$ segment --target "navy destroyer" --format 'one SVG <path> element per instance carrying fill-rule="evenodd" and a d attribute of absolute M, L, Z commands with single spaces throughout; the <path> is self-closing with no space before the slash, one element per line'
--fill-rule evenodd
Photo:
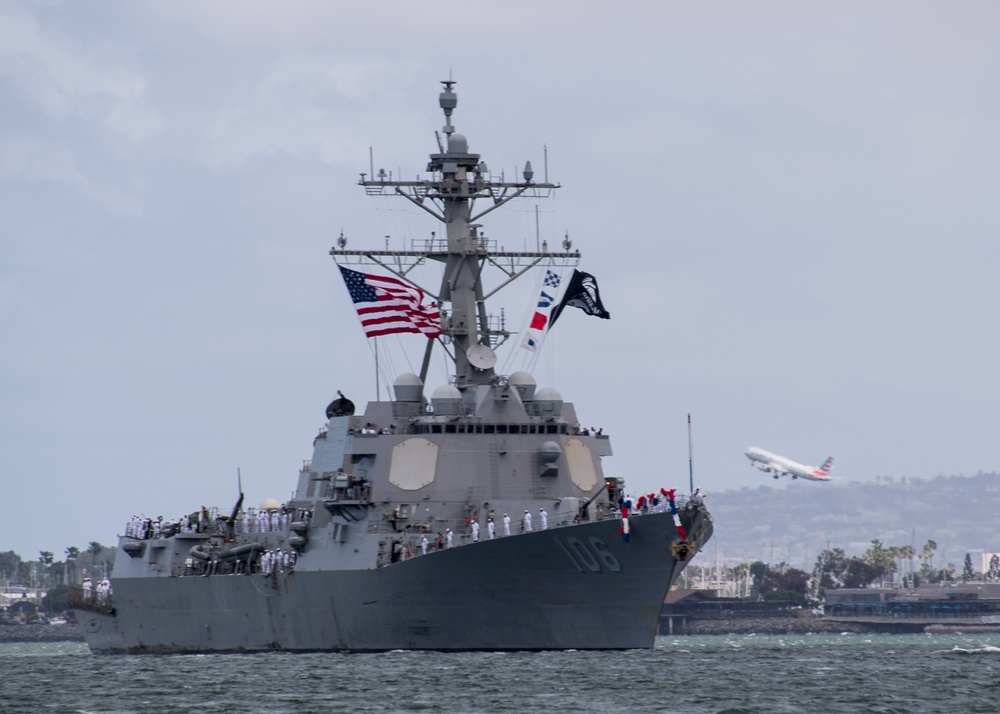
<path fill-rule="evenodd" d="M 391 399 L 371 401 L 362 413 L 340 392 L 326 409 L 326 424 L 314 438 L 312 458 L 302 466 L 292 499 L 247 506 L 241 493 L 234 507 L 195 510 L 174 523 L 135 517 L 120 538 L 110 582 L 96 590 L 75 589 L 70 597 L 88 645 L 98 653 L 144 652 L 619 649 L 652 647 L 665 595 L 684 567 L 712 535 L 712 521 L 700 498 L 679 498 L 666 489 L 628 499 L 623 480 L 604 475 L 601 460 L 612 453 L 608 434 L 583 427 L 574 406 L 551 387 L 539 388 L 528 370 L 504 374 L 497 368 L 497 349 L 512 340 L 503 320 L 488 311 L 486 299 L 522 275 L 541 271 L 539 309 L 517 346 L 533 347 L 561 306 L 571 305 L 597 315 L 604 310 L 587 274 L 574 271 L 581 257 L 565 240 L 562 251 L 508 252 L 485 237 L 479 220 L 516 198 L 545 198 L 560 186 L 535 179 L 529 163 L 514 182 L 492 174 L 451 122 L 458 98 L 449 80 L 439 97 L 446 121 L 423 179 L 402 182 L 384 174 L 361 174 L 360 184 L 369 195 L 401 197 L 433 215 L 445 228 L 403 250 L 349 250 L 343 234 L 331 250 L 369 338 L 393 332 L 414 332 L 405 339 L 427 341 L 420 372 L 396 375 Z M 446 353 L 451 375 L 427 397 L 424 387 L 433 350 Z M 440 284 L 422 288 L 415 282 L 413 268 L 439 265 Z M 574 293 L 556 300 L 558 282 L 572 267 Z M 483 276 L 489 267 L 501 270 L 498 286 L 488 292 Z"/>

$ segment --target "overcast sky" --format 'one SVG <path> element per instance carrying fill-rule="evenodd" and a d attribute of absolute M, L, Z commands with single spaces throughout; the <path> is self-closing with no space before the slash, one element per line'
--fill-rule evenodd
<path fill-rule="evenodd" d="M 0 546 L 30 557 L 95 540 L 111 545 L 132 513 L 173 517 L 202 505 L 231 507 L 239 468 L 249 502 L 290 496 L 327 404 L 340 388 L 360 405 L 376 396 L 372 356 L 328 250 L 342 229 L 353 247 L 401 246 L 441 228 L 409 203 L 367 198 L 355 182 L 370 162 L 409 179 L 423 173 L 442 119 L 437 102 L 441 79 L 457 79 L 456 125 L 494 172 L 510 177 L 529 158 L 541 179 L 547 145 L 549 179 L 563 186 L 550 201 L 524 203 L 484 222 L 487 235 L 510 250 L 559 243 L 567 230 L 599 284 L 611 321 L 567 311 L 531 367 L 540 385 L 557 387 L 585 424 L 605 428 L 616 451 L 604 471 L 627 479 L 634 491 L 688 483 L 686 414 L 693 414 L 696 483 L 711 492 L 770 482 L 741 453 L 752 444 L 813 465 L 835 455 L 835 475 L 847 480 L 999 471 L 1000 227 L 1000 6 L 992 2 L 632 2 L 379 3 L 218 1 L 106 2 L 0 0 L 0 471 L 4 508 Z M 508 287 L 495 304 L 517 331 L 536 285 L 534 276 Z M 418 369 L 422 337 L 385 340 L 386 370 Z M 500 366 L 521 369 L 527 356 L 514 342 L 500 351 Z"/>

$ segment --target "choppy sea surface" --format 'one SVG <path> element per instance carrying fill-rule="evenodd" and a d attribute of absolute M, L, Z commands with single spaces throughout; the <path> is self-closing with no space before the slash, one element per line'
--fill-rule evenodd
<path fill-rule="evenodd" d="M 1000 635 L 842 635 L 664 637 L 649 651 L 601 652 L 481 653 L 390 652 L 377 654 L 283 654 L 94 656 L 82 643 L 0 644 L 0 714 L 51 712 L 81 714 L 240 714 L 401 713 L 598 712 L 717 713 L 832 712 L 929 713 L 1000 712 Z"/>

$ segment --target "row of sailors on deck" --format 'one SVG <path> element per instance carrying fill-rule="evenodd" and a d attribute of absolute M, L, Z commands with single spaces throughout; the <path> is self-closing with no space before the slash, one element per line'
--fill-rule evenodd
<path fill-rule="evenodd" d="M 289 549 L 282 550 L 268 550 L 263 553 L 260 558 L 260 564 L 261 572 L 265 575 L 270 575 L 279 572 L 287 573 L 292 571 L 297 560 L 298 555 L 296 551 Z"/>
<path fill-rule="evenodd" d="M 112 586 L 110 580 L 106 577 L 97 583 L 96 588 L 91 578 L 85 577 L 82 583 L 83 595 L 86 600 L 96 599 L 98 603 L 104 604 L 109 601 L 112 594 Z"/>
<path fill-rule="evenodd" d="M 171 523 L 164 520 L 162 515 L 155 519 L 133 515 L 126 527 L 126 535 L 140 539 L 159 539 L 165 532 L 170 530 Z M 181 529 L 188 533 L 190 531 L 185 529 L 197 530 L 200 526 L 197 520 L 192 521 L 186 515 L 178 522 L 182 523 Z"/>
<path fill-rule="evenodd" d="M 422 536 L 420 544 L 422 555 L 432 550 L 453 547 L 454 533 L 449 527 L 444 534 L 438 532 L 436 544 L 428 539 L 426 535 Z M 521 524 L 521 532 L 529 532 L 533 530 L 531 513 L 525 509 Z M 492 513 L 487 519 L 487 528 L 488 538 L 492 540 L 497 537 L 496 525 Z M 473 542 L 479 542 L 481 528 L 477 520 L 472 520 L 470 526 L 471 537 Z M 544 508 L 539 508 L 540 529 L 545 531 L 548 527 L 548 514 Z M 511 536 L 511 519 L 506 512 L 503 516 L 503 536 Z"/>
<path fill-rule="evenodd" d="M 133 515 L 126 527 L 126 535 L 139 539 L 158 539 L 162 537 L 168 537 L 178 532 L 187 533 L 208 531 L 211 521 L 211 517 L 208 509 L 203 507 L 200 511 L 192 514 L 185 514 L 175 521 L 165 521 L 162 515 L 154 519 Z"/>
<path fill-rule="evenodd" d="M 210 516 L 207 509 L 202 508 L 200 513 L 186 514 L 175 522 L 165 521 L 161 515 L 155 519 L 133 515 L 126 527 L 126 535 L 139 539 L 157 539 L 170 536 L 178 532 L 185 533 L 203 532 L 209 530 Z M 238 523 L 242 525 L 243 532 L 271 532 L 286 531 L 294 520 L 309 522 L 312 516 L 312 509 L 305 508 L 291 509 L 286 508 L 258 511 L 245 511 L 238 518 Z M 225 516 L 219 519 L 226 520 Z"/>
<path fill-rule="evenodd" d="M 185 560 L 184 576 L 194 575 L 209 576 L 223 573 L 236 575 L 257 572 L 267 575 L 292 572 L 297 561 L 298 553 L 292 549 L 270 549 L 262 552 L 257 560 L 248 564 L 246 560 L 239 560 L 231 565 L 225 565 L 216 560 L 200 561 L 189 555 Z"/>
<path fill-rule="evenodd" d="M 241 522 L 243 532 L 275 532 L 288 530 L 293 520 L 293 511 L 289 509 L 273 510 L 264 510 L 253 513 L 247 511 L 242 514 Z M 307 520 L 303 513 L 309 510 L 299 508 L 297 514 L 299 520 Z"/>
<path fill-rule="evenodd" d="M 312 509 L 306 508 L 291 509 L 287 508 L 280 509 L 262 510 L 255 513 L 249 511 L 243 512 L 241 520 L 243 532 L 276 532 L 289 530 L 291 523 L 296 520 L 309 523 L 313 515 Z"/>
<path fill-rule="evenodd" d="M 361 434 L 386 434 L 395 433 L 396 426 L 394 423 L 389 427 L 377 428 L 374 423 L 368 422 L 360 431 Z"/>
<path fill-rule="evenodd" d="M 531 532 L 533 529 L 533 523 L 532 516 L 529 510 L 525 510 L 520 523 L 521 532 Z M 492 513 L 487 519 L 487 534 L 489 539 L 495 539 L 497 535 L 495 522 Z M 502 522 L 503 536 L 511 536 L 511 519 L 509 515 L 504 512 Z M 547 511 L 543 508 L 539 508 L 540 529 L 545 531 L 548 527 L 548 516 Z M 471 524 L 471 534 L 473 542 L 478 542 L 480 535 L 480 526 L 477 520 L 473 520 Z"/>

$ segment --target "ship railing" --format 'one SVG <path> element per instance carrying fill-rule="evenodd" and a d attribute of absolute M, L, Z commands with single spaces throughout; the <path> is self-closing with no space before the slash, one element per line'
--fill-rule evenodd
<path fill-rule="evenodd" d="M 311 509 L 292 508 L 282 507 L 276 510 L 283 514 L 277 527 L 272 528 L 269 517 L 266 528 L 259 517 L 264 512 L 270 513 L 271 509 L 260 510 L 252 507 L 241 510 L 234 523 L 229 523 L 230 513 L 217 507 L 204 509 L 208 515 L 196 521 L 191 521 L 187 529 L 183 529 L 180 522 L 164 521 L 159 538 L 164 539 L 176 536 L 190 536 L 197 534 L 203 536 L 224 536 L 254 532 L 284 532 L 293 521 L 311 518 Z M 139 540 L 151 540 L 155 539 L 151 530 L 144 527 L 140 533 L 134 533 L 129 523 L 125 530 L 125 536 Z M 244 528 L 244 514 L 249 518 L 249 529 Z M 309 510 L 308 516 L 303 515 L 302 510 Z"/>
<path fill-rule="evenodd" d="M 92 589 L 86 589 L 81 586 L 70 586 L 67 598 L 69 606 L 75 609 L 102 614 L 113 614 L 114 610 L 114 603 L 112 593 L 99 593 Z"/>
<path fill-rule="evenodd" d="M 259 509 L 251 507 L 241 510 L 231 528 L 231 533 L 235 535 L 242 535 L 252 533 L 287 532 L 293 522 L 312 519 L 312 509 L 284 507 L 276 509 Z M 278 520 L 272 525 L 271 512 L 278 512 Z"/>
<path fill-rule="evenodd" d="M 264 572 L 262 556 L 267 550 L 280 556 L 271 566 L 271 573 L 281 572 L 286 573 L 292 572 L 297 558 L 297 553 L 293 547 L 280 547 L 272 544 L 235 557 L 226 557 L 224 553 L 211 554 L 207 560 L 200 557 L 188 556 L 181 562 L 174 564 L 171 569 L 170 577 L 182 577 L 220 575 L 246 575 Z"/>
<path fill-rule="evenodd" d="M 462 547 L 490 539 L 488 525 L 485 520 L 481 520 L 477 542 L 474 537 L 471 519 L 444 519 L 420 520 L 412 518 L 411 508 L 386 513 L 384 518 L 376 527 L 375 532 L 388 536 L 377 557 L 377 567 L 382 567 L 425 555 L 423 548 L 423 538 L 428 539 L 426 555 L 449 548 L 447 541 L 447 530 L 452 530 L 452 548 Z M 577 515 L 548 514 L 546 530 L 555 530 L 576 525 L 584 521 Z M 528 532 L 521 517 L 511 520 L 510 537 L 504 534 L 502 517 L 495 520 L 495 539 L 514 537 Z M 606 507 L 595 513 L 589 522 L 595 522 L 620 519 L 620 511 L 616 508 Z M 532 533 L 542 530 L 538 514 L 532 514 Z M 645 515 L 664 511 L 663 507 L 641 513 L 635 512 L 629 517 L 641 518 Z"/>
<path fill-rule="evenodd" d="M 182 519 L 168 520 L 145 518 L 138 523 L 134 524 L 130 521 L 126 524 L 124 531 L 125 536 L 141 540 L 151 540 L 156 538 L 156 531 L 153 526 L 154 520 L 159 522 L 159 538 L 168 538 L 177 534 L 190 533 L 206 533 L 215 535 L 220 532 L 219 522 L 221 513 L 218 507 L 203 508 L 188 515 L 188 529 L 184 530 L 181 525 Z"/>

